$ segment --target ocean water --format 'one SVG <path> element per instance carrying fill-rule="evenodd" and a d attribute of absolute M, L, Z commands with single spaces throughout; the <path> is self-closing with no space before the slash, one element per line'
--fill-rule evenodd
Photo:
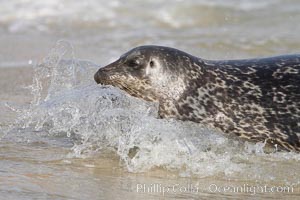
<path fill-rule="evenodd" d="M 300 2 L 296 0 L 266 0 L 262 1 L 238 0 L 219 1 L 215 0 L 201 0 L 197 1 L 191 0 L 182 1 L 178 0 L 166 0 L 143 1 L 129 0 L 125 2 L 113 0 L 112 1 L 92 0 L 83 1 L 53 0 L 38 1 L 32 0 L 12 0 L 1 3 L 0 14 L 0 43 L 7 48 L 0 49 L 1 66 L 26 64 L 30 61 L 36 61 L 43 58 L 58 40 L 65 39 L 69 41 L 74 45 L 76 58 L 93 61 L 99 65 L 103 65 L 118 57 L 123 53 L 135 46 L 146 44 L 157 44 L 175 47 L 204 58 L 216 59 L 256 57 L 299 52 L 299 26 L 297 26 L 300 16 L 299 12 Z"/>
<path fill-rule="evenodd" d="M 297 25 L 300 18 L 300 2 L 295 0 L 276 0 L 254 1 L 246 0 L 210 1 L 206 0 L 168 1 L 159 0 L 145 1 L 100 1 L 95 0 L 81 1 L 57 1 L 11 0 L 0 4 L 0 72 L 5 68 L 25 68 L 32 69 L 32 83 L 21 89 L 31 98 L 29 102 L 17 100 L 13 96 L 8 100 L 1 100 L 0 109 L 5 117 L 9 109 L 13 113 L 11 117 L 0 122 L 0 198 L 7 199 L 124 199 L 125 195 L 128 199 L 181 198 L 188 199 L 206 198 L 259 199 L 275 197 L 290 199 L 299 197 L 300 175 L 299 163 L 300 155 L 292 152 L 282 152 L 264 153 L 264 143 L 254 144 L 236 140 L 199 124 L 157 118 L 157 105 L 130 96 L 117 88 L 97 85 L 93 79 L 93 75 L 100 67 L 104 66 L 135 46 L 147 44 L 165 45 L 178 48 L 203 58 L 216 59 L 260 57 L 279 54 L 300 53 L 300 29 Z M 190 185 L 199 188 L 197 192 L 190 190 L 163 193 L 153 189 L 155 185 L 159 188 L 169 188 Z M 223 191 L 225 187 L 233 188 L 237 187 L 250 189 L 242 192 Z M 145 184 L 151 191 L 137 190 Z M 268 191 L 259 191 L 263 187 L 267 187 Z M 276 186 L 278 191 L 269 191 Z M 289 188 L 288 192 L 282 188 Z"/>

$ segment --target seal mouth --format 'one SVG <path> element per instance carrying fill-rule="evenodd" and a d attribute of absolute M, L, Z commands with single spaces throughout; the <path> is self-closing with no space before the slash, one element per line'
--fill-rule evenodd
<path fill-rule="evenodd" d="M 112 81 L 112 76 L 116 74 L 118 71 L 117 69 L 119 65 L 118 61 L 117 61 L 105 66 L 100 68 L 94 75 L 94 80 L 95 80 L 97 84 L 105 84 L 103 85 L 110 84 Z"/>
<path fill-rule="evenodd" d="M 106 84 L 107 82 L 110 78 L 108 74 L 105 72 L 108 71 L 104 68 L 102 68 L 98 70 L 94 75 L 94 80 L 95 80 L 97 84 Z"/>

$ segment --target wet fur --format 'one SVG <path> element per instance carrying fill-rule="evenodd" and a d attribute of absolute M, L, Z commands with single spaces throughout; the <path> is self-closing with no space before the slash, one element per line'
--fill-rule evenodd
<path fill-rule="evenodd" d="M 222 60 L 218 61 L 206 60 L 193 56 L 173 48 L 157 46 L 141 46 L 128 52 L 115 62 L 99 70 L 95 75 L 95 80 L 99 83 L 112 85 L 124 90 L 134 96 L 150 101 L 156 101 L 160 103 L 159 115 L 164 118 L 174 118 L 182 120 L 186 120 L 209 125 L 219 129 L 228 134 L 234 134 L 245 139 L 256 142 L 266 142 L 272 145 L 277 145 L 286 151 L 300 151 L 300 143 L 299 139 L 300 131 L 300 55 L 291 55 L 257 59 L 241 60 Z M 136 59 L 138 63 L 133 63 Z"/>

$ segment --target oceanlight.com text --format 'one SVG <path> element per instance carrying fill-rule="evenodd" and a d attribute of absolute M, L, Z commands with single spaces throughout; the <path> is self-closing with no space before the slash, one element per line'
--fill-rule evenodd
<path fill-rule="evenodd" d="M 244 184 L 240 186 L 224 185 L 210 184 L 208 190 L 209 192 L 214 193 L 248 193 L 254 195 L 258 193 L 292 193 L 294 192 L 294 188 L 291 186 L 278 186 L 258 185 L 252 185 Z"/>

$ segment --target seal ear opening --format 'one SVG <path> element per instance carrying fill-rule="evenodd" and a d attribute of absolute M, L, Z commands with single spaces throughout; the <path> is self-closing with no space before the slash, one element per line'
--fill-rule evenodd
<path fill-rule="evenodd" d="M 152 59 L 149 64 L 152 69 L 155 65 L 154 61 Z"/>

